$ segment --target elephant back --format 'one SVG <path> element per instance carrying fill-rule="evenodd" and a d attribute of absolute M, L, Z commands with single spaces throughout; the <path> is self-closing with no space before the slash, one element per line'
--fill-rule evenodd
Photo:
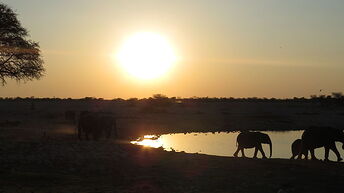
<path fill-rule="evenodd" d="M 84 113 L 80 115 L 79 122 L 79 127 L 80 127 L 86 132 L 90 132 L 94 130 L 94 129 L 98 127 L 98 120 L 99 118 L 97 114 L 93 113 Z"/>
<path fill-rule="evenodd" d="M 248 148 L 252 148 L 256 146 L 259 142 L 260 143 L 257 137 L 259 132 L 242 132 L 238 135 L 237 140 L 237 142 L 240 147 Z"/>
<path fill-rule="evenodd" d="M 336 129 L 331 127 L 318 127 L 312 126 L 314 127 L 310 127 L 303 132 L 302 137 L 302 143 L 307 147 L 316 148 L 321 147 L 328 144 L 335 142 L 337 140 L 338 136 L 342 136 L 342 131 Z"/>

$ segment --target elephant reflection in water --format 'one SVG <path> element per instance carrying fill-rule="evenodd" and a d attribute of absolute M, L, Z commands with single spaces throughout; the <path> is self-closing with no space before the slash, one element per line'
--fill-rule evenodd
<path fill-rule="evenodd" d="M 256 158 L 257 156 L 258 150 L 261 152 L 262 156 L 262 158 L 266 158 L 265 154 L 262 147 L 262 144 L 269 144 L 270 148 L 270 158 L 272 155 L 272 143 L 270 137 L 266 134 L 259 132 L 242 132 L 238 135 L 237 140 L 237 149 L 235 153 L 234 154 L 235 157 L 237 157 L 240 150 L 242 153 L 242 157 L 245 157 L 244 150 L 246 148 L 255 148 L 255 150 L 253 158 Z"/>
<path fill-rule="evenodd" d="M 305 152 L 310 151 L 312 160 L 317 160 L 314 153 L 314 149 L 322 147 L 326 148 L 325 149 L 325 161 L 328 161 L 329 153 L 330 148 L 337 156 L 337 161 L 341 161 L 342 159 L 336 147 L 335 143 L 336 141 L 341 142 L 343 143 L 342 149 L 343 148 L 344 149 L 344 135 L 343 131 L 329 127 L 310 127 L 310 128 L 304 131 L 302 135 L 301 145 L 300 150 L 298 153 L 298 159 L 301 159 L 302 153 L 303 152 Z M 305 156 L 305 159 L 308 159 L 308 156 Z"/>

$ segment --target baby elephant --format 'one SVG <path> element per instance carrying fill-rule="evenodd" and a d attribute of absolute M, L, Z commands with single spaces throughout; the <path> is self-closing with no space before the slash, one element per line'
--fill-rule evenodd
<path fill-rule="evenodd" d="M 300 139 L 295 140 L 292 144 L 291 148 L 292 152 L 292 157 L 289 159 L 295 159 L 296 156 L 298 156 L 300 151 L 301 151 L 301 155 L 305 155 L 304 156 L 307 161 L 308 157 L 308 151 L 304 149 L 301 150 L 302 146 L 301 147 L 302 140 Z"/>

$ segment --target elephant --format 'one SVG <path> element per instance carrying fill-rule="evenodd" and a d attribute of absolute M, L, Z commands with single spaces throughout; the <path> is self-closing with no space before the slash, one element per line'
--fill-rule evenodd
<path fill-rule="evenodd" d="M 302 151 L 310 151 L 312 160 L 317 160 L 314 153 L 314 149 L 322 147 L 326 148 L 325 149 L 325 157 L 324 161 L 328 161 L 329 151 L 330 149 L 335 153 L 337 157 L 337 161 L 341 161 L 342 159 L 336 147 L 335 142 L 337 141 L 343 143 L 342 147 L 344 150 L 344 134 L 342 130 L 337 129 L 330 127 L 316 127 L 312 126 L 305 130 L 302 135 L 301 148 L 301 150 L 298 155 L 298 159 L 301 159 L 302 153 Z"/>
<path fill-rule="evenodd" d="M 266 157 L 261 144 L 269 144 L 270 148 L 270 159 L 272 155 L 272 143 L 270 137 L 266 134 L 259 132 L 242 132 L 238 135 L 237 140 L 237 145 L 238 147 L 234 155 L 236 158 L 238 155 L 238 153 L 241 149 L 242 155 L 242 157 L 245 157 L 244 150 L 244 148 L 255 148 L 255 150 L 253 158 L 255 158 L 257 157 L 258 149 L 261 153 L 263 158 L 267 158 Z"/>
<path fill-rule="evenodd" d="M 301 146 L 302 140 L 300 139 L 296 139 L 292 144 L 291 148 L 292 152 L 292 157 L 289 159 L 295 159 L 295 157 L 299 155 L 299 153 L 301 150 Z M 304 150 L 300 153 L 303 155 L 304 155 L 305 159 L 308 159 L 308 150 Z"/>
<path fill-rule="evenodd" d="M 98 124 L 100 130 L 104 132 L 105 132 L 106 136 L 107 139 L 111 137 L 112 132 L 113 130 L 113 134 L 116 138 L 118 136 L 116 124 L 116 118 L 112 115 L 100 115 L 98 119 L 99 123 Z"/>
<path fill-rule="evenodd" d="M 82 137 L 83 132 L 84 133 L 87 141 L 88 139 L 89 141 L 89 135 L 92 135 L 95 140 L 97 139 L 98 135 L 97 135 L 95 130 L 98 128 L 98 118 L 96 114 L 90 112 L 84 111 L 80 113 L 78 124 L 77 129 L 78 127 L 78 137 L 81 141 Z"/>
<path fill-rule="evenodd" d="M 88 139 L 89 141 L 89 135 L 93 135 L 92 136 L 94 140 L 98 140 L 103 134 L 105 134 L 107 139 L 111 137 L 112 130 L 113 131 L 116 138 L 118 136 L 116 124 L 116 118 L 112 115 L 100 113 L 90 112 L 85 111 L 80 113 L 80 115 L 78 125 L 78 136 L 81 141 L 82 138 L 82 134 L 84 133 L 87 141 Z"/>

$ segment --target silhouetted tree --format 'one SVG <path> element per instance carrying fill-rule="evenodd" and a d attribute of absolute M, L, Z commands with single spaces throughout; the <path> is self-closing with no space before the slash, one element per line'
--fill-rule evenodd
<path fill-rule="evenodd" d="M 38 79 L 42 76 L 44 72 L 43 61 L 40 54 L 39 43 L 27 39 L 29 35 L 27 30 L 21 26 L 21 24 L 17 18 L 17 14 L 13 12 L 11 8 L 4 4 L 0 2 L 0 80 L 3 85 L 6 84 L 6 78 L 16 79 L 17 81 L 22 80 L 29 80 Z"/>
<path fill-rule="evenodd" d="M 171 104 L 172 103 L 170 99 L 166 96 L 162 94 L 154 94 L 153 96 L 153 100 L 151 101 L 153 105 L 162 106 L 167 106 Z"/>
<path fill-rule="evenodd" d="M 154 94 L 153 97 L 153 99 L 167 99 L 169 98 L 165 95 L 161 94 Z"/>

